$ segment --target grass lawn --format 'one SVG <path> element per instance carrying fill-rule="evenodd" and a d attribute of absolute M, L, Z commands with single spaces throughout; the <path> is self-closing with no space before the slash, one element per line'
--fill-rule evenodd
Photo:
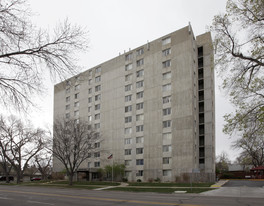
<path fill-rule="evenodd" d="M 190 183 L 155 183 L 139 182 L 132 182 L 128 184 L 130 185 L 128 186 L 143 186 L 160 187 L 191 187 Z M 192 183 L 192 187 L 209 187 L 213 184 L 215 183 Z"/>
<path fill-rule="evenodd" d="M 148 192 L 165 193 L 174 193 L 174 191 L 187 191 L 187 193 L 199 193 L 211 190 L 213 190 L 214 189 L 206 188 L 192 188 L 194 189 L 188 188 L 182 188 L 184 189 L 176 188 L 178 189 L 172 188 L 140 188 L 122 187 L 118 187 L 114 188 L 111 188 L 106 190 L 119 191 L 136 192 Z"/>

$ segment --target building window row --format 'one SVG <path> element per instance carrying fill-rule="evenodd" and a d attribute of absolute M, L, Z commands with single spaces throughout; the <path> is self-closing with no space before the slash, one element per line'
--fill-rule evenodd
<path fill-rule="evenodd" d="M 144 125 L 140 125 L 136 126 L 136 132 L 143 132 L 144 130 Z M 132 127 L 128 127 L 124 129 L 124 134 L 132 134 Z M 132 122 L 132 116 L 131 119 L 129 119 L 125 117 L 125 121 L 130 121 L 131 120 Z M 124 122 L 127 123 L 129 122 Z"/>
<path fill-rule="evenodd" d="M 144 48 L 139 48 L 141 49 L 136 50 L 136 56 L 139 56 L 144 54 Z M 133 53 L 128 53 L 130 54 L 125 55 L 125 60 L 128 61 L 132 60 L 133 58 Z"/>
<path fill-rule="evenodd" d="M 136 137 L 136 143 L 139 144 L 144 143 L 144 137 L 142 136 L 140 137 Z M 127 145 L 132 144 L 132 138 L 125 138 L 124 140 L 124 144 Z"/>

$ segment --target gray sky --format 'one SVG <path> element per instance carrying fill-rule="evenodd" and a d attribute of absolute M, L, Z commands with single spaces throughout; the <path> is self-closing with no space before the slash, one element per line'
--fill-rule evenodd
<path fill-rule="evenodd" d="M 226 0 L 73 0 L 29 0 L 30 7 L 35 14 L 33 21 L 36 25 L 43 28 L 52 30 L 56 23 L 61 22 L 67 17 L 72 23 L 76 23 L 86 28 L 89 32 L 90 47 L 88 52 L 80 56 L 80 63 L 83 67 L 82 71 L 90 68 L 117 56 L 121 53 L 137 47 L 141 45 L 186 26 L 190 21 L 195 35 L 198 35 L 208 31 L 208 27 L 211 23 L 214 15 L 225 12 Z M 230 158 L 234 160 L 238 152 L 231 149 L 230 145 L 233 140 L 222 133 L 223 123 L 223 115 L 233 110 L 227 99 L 223 91 L 219 90 L 221 79 L 216 75 L 216 154 L 220 153 L 224 150 L 228 152 Z M 54 82 L 47 81 L 46 86 L 46 93 L 41 97 L 35 98 L 39 105 L 40 110 L 32 113 L 31 116 L 35 125 L 42 126 L 47 124 L 51 125 L 53 120 L 53 86 Z"/>

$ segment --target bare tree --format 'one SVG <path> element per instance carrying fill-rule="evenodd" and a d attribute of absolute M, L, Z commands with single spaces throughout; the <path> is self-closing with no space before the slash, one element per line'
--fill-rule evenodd
<path fill-rule="evenodd" d="M 254 133 L 254 135 L 250 136 L 244 136 L 236 141 L 234 142 L 233 147 L 235 148 L 242 149 L 242 151 L 240 155 L 240 159 L 241 157 L 244 162 L 246 159 L 246 162 L 251 164 L 255 166 L 256 167 L 264 165 L 264 139 L 263 137 Z"/>
<path fill-rule="evenodd" d="M 227 153 L 224 151 L 219 155 L 217 156 L 216 161 L 216 170 L 218 173 L 222 173 L 228 171 L 228 164 L 232 163 L 231 162 L 229 158 Z"/>
<path fill-rule="evenodd" d="M 44 145 L 44 140 L 45 132 L 40 129 L 33 129 L 31 125 L 25 125 L 18 119 L 13 116 L 5 119 L 2 115 L 0 118 L 0 148 L 4 157 L 5 157 L 8 162 L 12 165 L 15 170 L 17 174 L 17 183 L 19 183 L 23 177 L 24 172 L 28 166 L 30 161 L 37 153 L 43 149 Z"/>
<path fill-rule="evenodd" d="M 49 176 L 50 175 L 51 175 L 52 156 L 50 152 L 50 151 L 45 150 L 43 151 L 42 151 L 34 157 L 34 164 L 35 166 L 41 174 L 42 181 L 43 180 L 47 180 Z"/>
<path fill-rule="evenodd" d="M 34 93 L 38 93 L 43 88 L 42 79 L 43 73 L 48 71 L 52 77 L 58 76 L 64 79 L 67 74 L 74 74 L 78 69 L 76 56 L 78 52 L 86 51 L 88 42 L 86 36 L 87 32 L 79 26 L 71 25 L 67 20 L 62 24 L 58 25 L 54 30 L 54 34 L 50 35 L 48 31 L 38 29 L 31 23 L 30 18 L 31 14 L 28 7 L 27 0 L 1 0 L 0 5 L 0 98 L 0 103 L 6 106 L 12 106 L 19 110 L 25 110 L 29 105 L 33 105 L 30 96 Z"/>
<path fill-rule="evenodd" d="M 53 153 L 54 157 L 58 159 L 62 163 L 66 170 L 67 174 L 69 178 L 69 185 L 72 185 L 74 175 L 77 171 L 82 162 L 89 158 L 91 153 L 95 149 L 96 145 L 95 143 L 100 141 L 99 138 L 99 134 L 95 131 L 92 128 L 87 122 L 81 120 L 77 122 L 73 119 L 59 119 L 54 122 L 53 135 Z"/>
<path fill-rule="evenodd" d="M 12 164 L 9 163 L 7 159 L 4 155 L 2 149 L 0 151 L 0 166 L 3 170 L 4 173 L 6 177 L 6 183 L 9 183 L 10 181 L 9 177 L 12 169 Z M 4 146 L 5 148 L 5 145 Z"/>

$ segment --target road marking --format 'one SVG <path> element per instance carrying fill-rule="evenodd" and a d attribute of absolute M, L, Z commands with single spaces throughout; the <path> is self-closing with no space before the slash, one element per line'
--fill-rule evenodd
<path fill-rule="evenodd" d="M 181 206 L 201 206 L 199 205 L 187 204 L 183 204 L 164 202 L 153 202 L 149 201 L 131 200 L 121 199 L 103 198 L 95 197 L 77 196 L 70 195 L 56 194 L 43 193 L 31 192 L 18 191 L 4 190 L 0 190 L 1 192 L 5 192 L 21 194 L 27 194 L 43 196 L 60 197 L 72 198 L 77 199 L 82 199 L 97 200 L 115 202 L 124 202 L 140 204 L 160 205 L 169 205 L 176 206 L 174 205 Z"/>
<path fill-rule="evenodd" d="M 10 199 L 12 198 L 0 197 L 0 199 Z"/>
<path fill-rule="evenodd" d="M 49 203 L 47 203 L 35 201 L 26 201 L 29 203 L 33 203 L 42 204 L 49 205 L 53 205 L 55 204 Z"/>

